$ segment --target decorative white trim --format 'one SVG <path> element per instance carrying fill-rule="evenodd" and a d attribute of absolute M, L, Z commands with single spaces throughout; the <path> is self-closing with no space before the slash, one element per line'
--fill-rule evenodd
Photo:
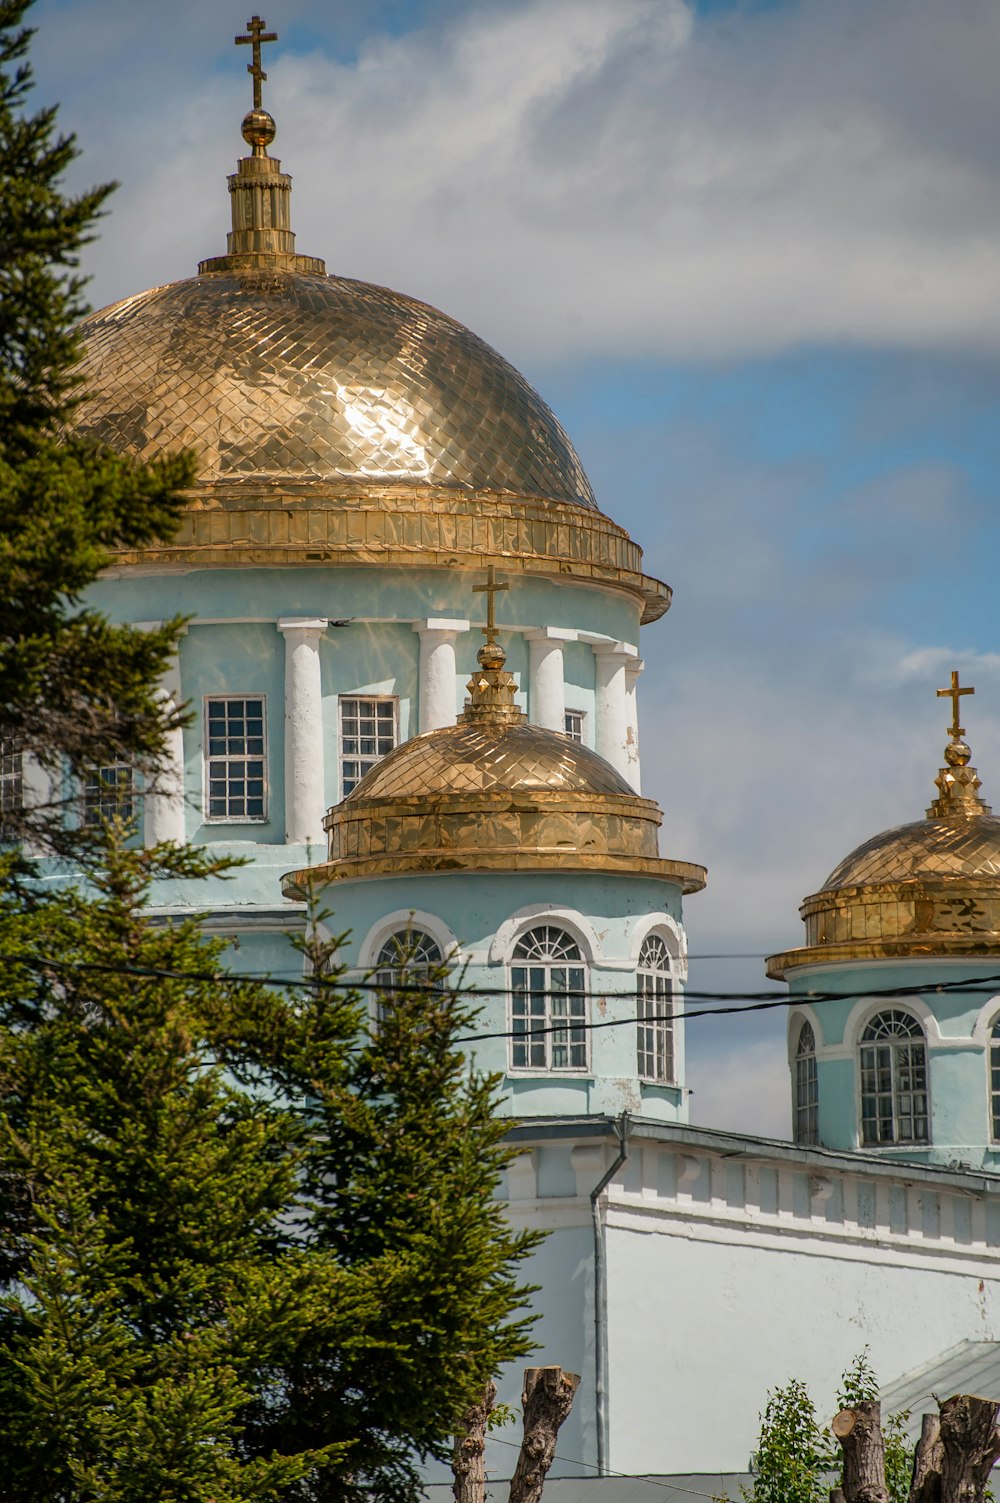
<path fill-rule="evenodd" d="M 941 1036 L 938 1022 L 931 1007 L 919 996 L 915 994 L 911 996 L 885 997 L 860 997 L 848 1016 L 844 1031 L 844 1044 L 851 1053 L 860 1046 L 862 1029 L 876 1014 L 886 1011 L 898 1010 L 912 1013 L 922 1026 L 928 1048 L 948 1045 L 956 1041 Z"/>
<path fill-rule="evenodd" d="M 358 968 L 365 971 L 373 969 L 384 942 L 401 929 L 410 928 L 424 930 L 435 942 L 448 963 L 460 963 L 465 960 L 455 935 L 440 917 L 418 909 L 401 909 L 384 916 L 370 928 L 358 950 Z"/>
<path fill-rule="evenodd" d="M 817 1058 L 824 1045 L 824 1037 L 819 1015 L 813 1007 L 803 1003 L 795 1002 L 789 1013 L 787 1031 L 787 1049 L 789 1068 L 793 1068 L 796 1057 L 799 1033 L 804 1023 L 809 1023 L 813 1030 L 816 1046 Z"/>
<path fill-rule="evenodd" d="M 687 978 L 687 942 L 685 930 L 669 915 L 663 912 L 655 912 L 644 916 L 636 922 L 629 941 L 628 959 L 631 966 L 637 966 L 643 944 L 650 934 L 658 931 L 662 933 L 672 960 L 672 973 L 679 981 Z"/>
<path fill-rule="evenodd" d="M 991 997 L 981 1009 L 977 1015 L 971 1036 L 960 1041 L 966 1045 L 970 1043 L 986 1049 L 989 1047 L 991 1027 L 993 1023 L 1000 1015 L 1000 991 L 995 996 Z"/>
<path fill-rule="evenodd" d="M 535 903 L 518 910 L 499 926 L 489 947 L 488 964 L 506 964 L 510 959 L 514 944 L 523 932 L 539 923 L 544 923 L 564 928 L 574 937 L 584 950 L 584 960 L 588 965 L 605 964 L 600 940 L 592 924 L 578 911 L 542 903 Z"/>

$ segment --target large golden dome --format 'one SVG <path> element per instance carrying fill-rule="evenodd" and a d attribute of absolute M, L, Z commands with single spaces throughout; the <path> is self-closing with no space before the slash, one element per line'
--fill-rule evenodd
<path fill-rule="evenodd" d="M 327 863 L 286 877 L 285 896 L 299 896 L 308 883 L 422 872 L 541 870 L 600 871 L 665 879 L 691 893 L 706 885 L 703 867 L 659 857 L 657 832 L 663 816 L 655 802 L 641 798 L 605 759 L 564 735 L 528 724 L 514 703 L 515 683 L 504 667 L 504 653 L 492 637 L 479 652 L 480 668 L 469 683 L 471 698 L 457 724 L 418 735 L 390 752 L 326 818 L 329 846 Z"/>
<path fill-rule="evenodd" d="M 821 888 L 803 902 L 800 911 L 806 927 L 806 946 L 768 959 L 768 974 L 780 979 L 791 969 L 809 965 L 910 957 L 968 957 L 1000 955 L 1000 821 L 979 796 L 980 783 L 955 710 L 951 738 L 936 783 L 939 794 L 928 809 L 926 819 L 890 828 L 862 843 L 834 868 Z M 959 692 L 955 674 L 952 692 Z"/>
<path fill-rule="evenodd" d="M 593 492 L 573 447 L 552 411 L 513 367 L 474 333 L 432 307 L 378 286 L 334 276 L 286 273 L 243 276 L 212 273 L 143 292 L 92 315 L 80 328 L 85 354 L 81 372 L 88 397 L 78 411 L 77 424 L 114 448 L 149 460 L 166 448 L 193 447 L 199 456 L 201 486 L 260 479 L 275 485 L 324 484 L 343 491 L 383 483 L 514 495 L 596 509 Z"/>
<path fill-rule="evenodd" d="M 167 544 L 118 554 L 118 564 L 189 567 L 358 564 L 478 568 L 483 557 L 503 558 L 509 571 L 592 582 L 638 597 L 644 622 L 654 620 L 670 606 L 669 587 L 642 574 L 642 552 L 621 528 L 600 512 L 574 447 L 548 406 L 513 366 L 467 328 L 422 302 L 384 288 L 327 274 L 322 260 L 296 253 L 289 215 L 291 179 L 265 150 L 275 131 L 270 116 L 255 110 L 243 124 L 252 151 L 229 179 L 233 220 L 227 254 L 201 262 L 198 276 L 140 293 L 93 314 L 81 326 L 83 391 L 75 424 L 118 451 L 149 459 L 167 450 L 190 446 L 199 458 L 199 476 L 179 531 Z"/>

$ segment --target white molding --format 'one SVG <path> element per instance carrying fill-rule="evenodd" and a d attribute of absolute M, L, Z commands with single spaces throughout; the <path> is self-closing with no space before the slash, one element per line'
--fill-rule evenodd
<path fill-rule="evenodd" d="M 488 964 L 507 964 L 516 941 L 522 932 L 541 922 L 565 928 L 581 945 L 585 952 L 584 959 L 589 965 L 604 964 L 601 942 L 591 922 L 576 910 L 543 903 L 533 903 L 518 910 L 500 924 L 490 944 L 488 955 Z"/>
<path fill-rule="evenodd" d="M 859 1046 L 861 1033 L 865 1025 L 880 1012 L 895 1010 L 911 1012 L 921 1024 L 928 1047 L 946 1046 L 952 1041 L 941 1036 L 938 1022 L 932 1009 L 918 994 L 904 996 L 886 997 L 861 996 L 855 1003 L 848 1016 L 844 1030 L 844 1047 L 853 1052 Z"/>
<path fill-rule="evenodd" d="M 658 931 L 662 932 L 672 959 L 672 973 L 680 980 L 686 980 L 688 970 L 686 933 L 683 927 L 669 915 L 662 911 L 644 915 L 635 925 L 629 943 L 628 964 L 633 967 L 637 966 L 642 946 L 649 935 Z"/>
<path fill-rule="evenodd" d="M 419 909 L 400 909 L 382 917 L 369 930 L 358 950 L 358 969 L 365 972 L 373 969 L 382 946 L 389 937 L 401 929 L 419 929 L 428 933 L 438 946 L 446 961 L 453 964 L 463 962 L 465 958 L 453 932 L 438 916 Z"/>

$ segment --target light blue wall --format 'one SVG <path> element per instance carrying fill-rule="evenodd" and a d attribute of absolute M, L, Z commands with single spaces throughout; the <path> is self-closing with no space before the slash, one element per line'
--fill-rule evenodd
<path fill-rule="evenodd" d="M 484 991 L 480 1031 L 502 1033 L 509 1029 L 506 956 L 490 957 L 494 939 L 506 921 L 520 914 L 519 930 L 544 922 L 564 923 L 572 933 L 574 920 L 582 920 L 581 946 L 590 964 L 591 1020 L 596 1023 L 627 1019 L 622 1025 L 591 1030 L 590 1067 L 578 1073 L 528 1072 L 506 1073 L 502 1109 L 521 1117 L 601 1113 L 615 1116 L 624 1109 L 669 1121 L 686 1120 L 682 1027 L 675 1029 L 676 1085 L 662 1086 L 639 1083 L 636 1066 L 635 965 L 641 936 L 650 929 L 649 915 L 662 913 L 681 924 L 681 894 L 674 884 L 643 877 L 610 876 L 602 873 L 480 873 L 473 875 L 448 873 L 331 884 L 318 895 L 322 906 L 331 909 L 330 933 L 351 933 L 342 959 L 359 974 L 374 962 L 380 926 L 388 915 L 399 914 L 404 927 L 409 913 L 430 916 L 444 940 L 457 942 L 464 984 Z M 469 1053 L 478 1069 L 508 1072 L 508 1041 L 502 1038 L 485 1041 Z"/>
<path fill-rule="evenodd" d="M 1000 974 L 1000 957 L 978 961 L 915 960 L 813 968 L 790 974 L 791 996 L 804 1000 L 816 1034 L 820 1141 L 827 1147 L 929 1163 L 958 1163 L 1000 1171 L 1000 1145 L 992 1139 L 987 1037 L 991 1020 L 1000 1012 L 1000 986 L 987 979 Z M 859 1035 L 875 1012 L 891 1008 L 910 1012 L 922 1022 L 927 1048 L 931 1140 L 929 1145 L 862 1145 L 860 1129 Z M 790 1054 L 792 1059 L 802 1013 L 793 1007 L 790 1022 Z M 837 992 L 833 1000 L 810 1001 L 809 993 Z M 899 996 L 875 998 L 872 993 L 899 991 Z M 942 984 L 954 988 L 944 993 L 932 989 Z M 965 991 L 959 983 L 967 981 L 974 990 Z"/>

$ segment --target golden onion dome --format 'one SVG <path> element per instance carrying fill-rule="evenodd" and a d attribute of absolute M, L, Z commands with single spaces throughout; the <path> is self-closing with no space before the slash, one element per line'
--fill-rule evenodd
<path fill-rule="evenodd" d="M 768 974 L 780 979 L 790 970 L 807 965 L 906 957 L 970 957 L 1000 954 L 1000 820 L 979 796 L 980 782 L 958 719 L 958 694 L 973 691 L 959 688 L 957 674 L 952 674 L 952 689 L 937 692 L 956 696 L 951 735 L 936 782 L 939 793 L 922 820 L 894 827 L 866 840 L 836 866 L 818 892 L 805 899 L 800 910 L 806 929 L 806 946 L 768 959 Z"/>
<path fill-rule="evenodd" d="M 654 620 L 669 607 L 670 590 L 642 573 L 640 548 L 599 510 L 579 458 L 554 414 L 520 373 L 474 333 L 431 306 L 379 286 L 326 274 L 322 260 L 297 253 L 290 223 L 290 178 L 266 149 L 275 134 L 272 117 L 255 107 L 242 125 L 252 152 L 229 179 L 233 225 L 226 254 L 200 263 L 199 276 L 152 289 L 100 310 L 80 324 L 82 400 L 74 424 L 114 449 L 147 460 L 169 449 L 192 448 L 199 460 L 199 477 L 179 533 L 165 545 L 118 555 L 119 564 L 198 566 L 386 563 L 476 567 L 484 556 L 503 557 L 523 573 L 588 580 L 626 590 L 641 601 L 644 621 Z"/>
<path fill-rule="evenodd" d="M 564 735 L 529 724 L 514 703 L 515 685 L 491 626 L 458 724 L 417 735 L 389 753 L 325 819 L 329 840 L 327 863 L 286 877 L 285 896 L 298 897 L 309 883 L 416 873 L 531 870 L 597 871 L 670 880 L 688 894 L 705 886 L 705 868 L 659 857 L 657 832 L 663 816 L 655 802 L 641 798 L 607 761 Z"/>

